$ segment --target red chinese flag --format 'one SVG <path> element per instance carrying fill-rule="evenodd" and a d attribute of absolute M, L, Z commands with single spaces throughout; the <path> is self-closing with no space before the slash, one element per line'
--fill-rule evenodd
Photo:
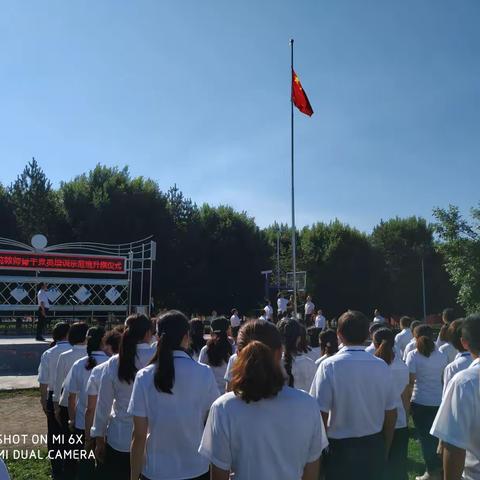
<path fill-rule="evenodd" d="M 295 106 L 303 113 L 309 116 L 313 115 L 313 110 L 306 94 L 302 87 L 301 83 L 299 78 L 292 68 L 292 100 Z"/>

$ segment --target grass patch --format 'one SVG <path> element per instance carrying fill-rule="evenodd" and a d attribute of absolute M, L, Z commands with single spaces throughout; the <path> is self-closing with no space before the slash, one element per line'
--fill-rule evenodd
<path fill-rule="evenodd" d="M 5 390 L 0 390 L 0 399 L 4 398 L 8 398 L 10 399 L 16 397 L 28 397 L 39 398 L 40 396 L 40 392 L 38 388 L 30 388 L 28 389 Z"/>
<path fill-rule="evenodd" d="M 31 459 L 25 460 L 17 459 L 19 460 L 10 459 L 4 460 L 10 473 L 11 480 L 51 480 L 50 471 L 50 462 L 45 458 L 43 459 Z M 46 449 L 41 451 L 43 457 L 46 457 L 47 453 Z"/>

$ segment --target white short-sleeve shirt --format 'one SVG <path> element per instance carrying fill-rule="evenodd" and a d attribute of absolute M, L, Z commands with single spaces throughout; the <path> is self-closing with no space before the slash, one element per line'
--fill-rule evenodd
<path fill-rule="evenodd" d="M 410 373 L 415 375 L 415 381 L 412 396 L 412 402 L 426 406 L 439 406 L 442 398 L 443 382 L 443 376 L 444 370 L 448 363 L 447 356 L 435 349 L 428 358 L 416 350 L 408 354 L 406 363 Z"/>
<path fill-rule="evenodd" d="M 416 348 L 416 338 L 412 338 L 412 339 L 406 346 L 403 353 L 403 360 L 406 362 L 407 357 L 410 352 L 415 350 Z"/>
<path fill-rule="evenodd" d="M 72 366 L 68 388 L 68 392 L 76 395 L 75 425 L 76 429 L 85 430 L 85 415 L 87 404 L 87 384 L 92 370 L 87 370 L 86 367 L 88 360 L 88 355 L 76 361 Z M 108 356 L 103 351 L 95 351 L 91 354 L 96 361 L 97 365 L 102 364 L 108 360 Z"/>
<path fill-rule="evenodd" d="M 241 323 L 241 321 L 237 314 L 235 314 L 230 317 L 230 321 L 231 327 L 239 327 Z"/>
<path fill-rule="evenodd" d="M 92 369 L 90 376 L 88 380 L 86 389 L 87 391 L 87 396 L 97 396 L 100 386 L 100 382 L 103 372 L 107 366 L 107 361 L 98 365 Z"/>
<path fill-rule="evenodd" d="M 40 290 L 39 290 L 37 295 L 38 305 L 40 308 L 41 304 L 42 302 L 44 306 L 44 308 L 49 309 L 50 307 L 49 299 L 47 293 L 47 292 L 42 289 Z"/>
<path fill-rule="evenodd" d="M 69 378 L 69 373 L 71 368 L 75 361 L 85 356 L 86 354 L 86 345 L 75 345 L 70 347 L 70 349 L 65 351 L 59 355 L 55 375 L 55 380 L 53 394 L 53 400 L 61 405 L 61 406 L 68 407 L 68 395 L 65 394 L 65 388 L 67 385 Z"/>
<path fill-rule="evenodd" d="M 6 466 L 3 460 L 1 458 L 0 461 L 0 480 L 10 480 L 10 477 Z"/>
<path fill-rule="evenodd" d="M 409 383 L 409 370 L 408 368 L 399 355 L 395 355 L 393 362 L 389 365 L 392 372 L 394 385 L 396 396 L 397 418 L 395 428 L 398 429 L 407 427 L 407 421 L 406 414 L 401 396 L 405 389 Z"/>
<path fill-rule="evenodd" d="M 253 480 L 264 479 L 287 480 L 300 479 L 306 464 L 317 460 L 328 443 L 319 409 L 314 399 L 304 392 L 285 386 L 275 397 L 254 402 L 246 403 L 232 392 L 223 395 L 212 405 L 199 450 L 209 461 L 220 469 L 233 472 L 235 480 Z"/>
<path fill-rule="evenodd" d="M 413 335 L 410 329 L 411 328 L 405 328 L 395 336 L 395 344 L 396 346 L 399 350 L 402 356 L 407 345 L 412 339 Z"/>
<path fill-rule="evenodd" d="M 445 442 L 462 449 L 466 450 L 465 468 L 463 476 L 464 480 L 478 480 L 480 476 L 480 443 L 479 439 L 480 431 L 480 359 L 476 359 L 468 368 L 456 374 L 450 382 L 448 386 L 430 432 L 434 436 Z"/>
<path fill-rule="evenodd" d="M 130 450 L 133 426 L 133 420 L 131 415 L 127 411 L 133 387 L 133 383 L 129 383 L 120 380 L 118 376 L 119 356 L 115 354 L 107 363 L 101 377 L 97 400 L 97 405 L 93 425 L 91 429 L 91 437 L 105 437 L 108 444 L 114 449 L 121 452 L 129 452 Z M 155 348 L 146 343 L 137 344 L 137 350 L 135 364 L 138 371 L 143 368 L 149 363 L 155 352 Z"/>
<path fill-rule="evenodd" d="M 145 461 L 142 471 L 143 475 L 150 479 L 163 480 L 195 478 L 207 472 L 209 468 L 209 461 L 197 452 L 202 436 L 205 422 L 211 405 L 219 395 L 215 379 L 210 368 L 196 362 L 186 352 L 174 351 L 175 379 L 171 394 L 158 391 L 154 384 L 155 365 L 150 365 L 137 373 L 129 406 L 128 413 L 133 416 L 148 418 L 148 432 Z"/>
<path fill-rule="evenodd" d="M 305 315 L 309 315 L 313 314 L 315 307 L 314 303 L 310 301 L 307 301 L 304 307 Z"/>
<path fill-rule="evenodd" d="M 73 347 L 66 341 L 59 341 L 52 347 L 45 351 L 42 355 L 38 371 L 38 380 L 40 384 L 48 384 L 48 390 L 53 392 L 55 383 L 58 359 L 60 355 L 66 351 L 71 349 Z"/>
<path fill-rule="evenodd" d="M 319 347 L 311 347 L 309 351 L 303 354 L 305 355 L 313 361 L 315 362 L 320 358 L 321 354 L 321 348 Z"/>
<path fill-rule="evenodd" d="M 336 354 L 325 359 L 320 365 L 315 376 L 310 393 L 317 401 L 321 411 L 329 413 L 328 426 L 328 437 L 338 439 L 368 436 L 382 431 L 385 415 L 385 411 L 397 409 L 397 396 L 393 378 L 392 371 L 384 361 L 366 352 L 363 346 L 345 346 Z"/>
<path fill-rule="evenodd" d="M 317 315 L 315 319 L 315 327 L 317 328 L 324 329 L 326 325 L 326 319 L 323 315 L 319 314 L 321 315 Z"/>
<path fill-rule="evenodd" d="M 449 343 L 445 343 L 445 344 L 438 348 L 439 351 L 446 355 L 448 359 L 448 363 L 450 363 L 454 361 L 456 357 L 459 352 L 454 346 Z"/>
<path fill-rule="evenodd" d="M 301 354 L 293 357 L 291 371 L 294 378 L 294 387 L 298 389 L 302 390 L 308 393 L 310 390 L 317 368 L 315 365 L 314 361 L 304 354 Z"/>
<path fill-rule="evenodd" d="M 224 361 L 221 365 L 217 366 L 213 366 L 209 365 L 207 349 L 207 344 L 201 350 L 199 355 L 198 362 L 202 364 L 210 366 L 216 380 L 219 391 L 223 393 L 225 390 L 225 379 L 224 379 L 228 363 Z"/>
<path fill-rule="evenodd" d="M 237 357 L 237 353 L 235 353 L 230 356 L 225 373 L 224 378 L 225 382 L 230 382 L 232 379 L 232 375 L 231 373 L 232 369 Z"/>
<path fill-rule="evenodd" d="M 273 309 L 271 305 L 267 305 L 264 307 L 265 317 L 267 320 L 271 320 L 273 316 Z"/>
<path fill-rule="evenodd" d="M 277 299 L 277 308 L 279 313 L 282 313 L 287 311 L 288 301 L 288 299 L 282 297 Z"/>
<path fill-rule="evenodd" d="M 445 394 L 447 388 L 450 381 L 454 376 L 457 373 L 469 367 L 473 360 L 470 352 L 461 352 L 463 353 L 458 353 L 454 361 L 448 364 L 444 371 L 443 382 L 443 394 Z"/>

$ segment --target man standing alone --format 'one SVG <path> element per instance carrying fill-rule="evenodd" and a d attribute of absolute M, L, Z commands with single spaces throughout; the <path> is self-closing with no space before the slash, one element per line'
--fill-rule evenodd
<path fill-rule="evenodd" d="M 37 298 L 38 302 L 38 317 L 36 333 L 36 341 L 45 341 L 43 334 L 46 325 L 48 312 L 50 307 L 49 301 L 47 293 L 47 283 L 42 283 L 38 292 Z"/>

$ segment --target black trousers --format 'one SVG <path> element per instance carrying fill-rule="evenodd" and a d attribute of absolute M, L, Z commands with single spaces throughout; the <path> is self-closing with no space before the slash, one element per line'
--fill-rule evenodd
<path fill-rule="evenodd" d="M 48 311 L 49 310 L 45 309 L 45 314 L 40 307 L 38 311 L 38 317 L 36 331 L 36 337 L 37 339 L 43 336 L 43 335 L 47 321 L 47 317 Z"/>
<path fill-rule="evenodd" d="M 107 442 L 106 444 L 105 461 L 103 466 L 104 476 L 104 480 L 130 480 L 130 452 L 121 452 L 114 449 Z"/>
<path fill-rule="evenodd" d="M 209 480 L 210 478 L 210 473 L 208 470 L 206 473 L 200 476 L 194 478 L 188 479 L 183 479 L 186 480 Z M 146 478 L 143 474 L 140 476 L 141 480 L 150 480 L 147 476 Z"/>
<path fill-rule="evenodd" d="M 329 445 L 323 457 L 325 468 L 325 476 L 326 480 L 382 480 L 385 468 L 385 442 L 382 432 L 373 435 L 355 438 L 337 439 L 329 439 Z"/>
<path fill-rule="evenodd" d="M 64 440 L 62 447 L 64 452 L 69 452 L 77 449 L 81 446 L 75 443 L 76 437 L 70 430 L 68 424 L 69 419 L 68 408 L 66 407 L 60 406 L 61 428 Z M 76 475 L 78 467 L 78 461 L 72 458 L 67 458 L 67 454 L 65 454 L 65 459 L 63 462 L 63 477 L 66 479 L 74 479 Z"/>
<path fill-rule="evenodd" d="M 63 461 L 59 459 L 55 459 L 55 452 L 58 451 L 61 446 L 58 442 L 53 442 L 53 435 L 57 436 L 63 432 L 55 417 L 53 401 L 53 392 L 49 390 L 47 400 L 47 444 L 48 450 L 53 452 L 51 461 L 52 479 L 56 480 L 61 478 L 63 470 Z"/>
<path fill-rule="evenodd" d="M 414 424 L 417 432 L 426 466 L 427 472 L 434 473 L 440 470 L 441 466 L 441 462 L 437 453 L 438 439 L 429 433 L 439 407 L 435 406 L 426 406 L 415 403 L 411 403 L 411 411 Z"/>
<path fill-rule="evenodd" d="M 407 469 L 407 458 L 408 450 L 409 432 L 408 427 L 396 429 L 394 435 L 387 462 L 385 477 L 386 480 L 408 480 Z"/>

